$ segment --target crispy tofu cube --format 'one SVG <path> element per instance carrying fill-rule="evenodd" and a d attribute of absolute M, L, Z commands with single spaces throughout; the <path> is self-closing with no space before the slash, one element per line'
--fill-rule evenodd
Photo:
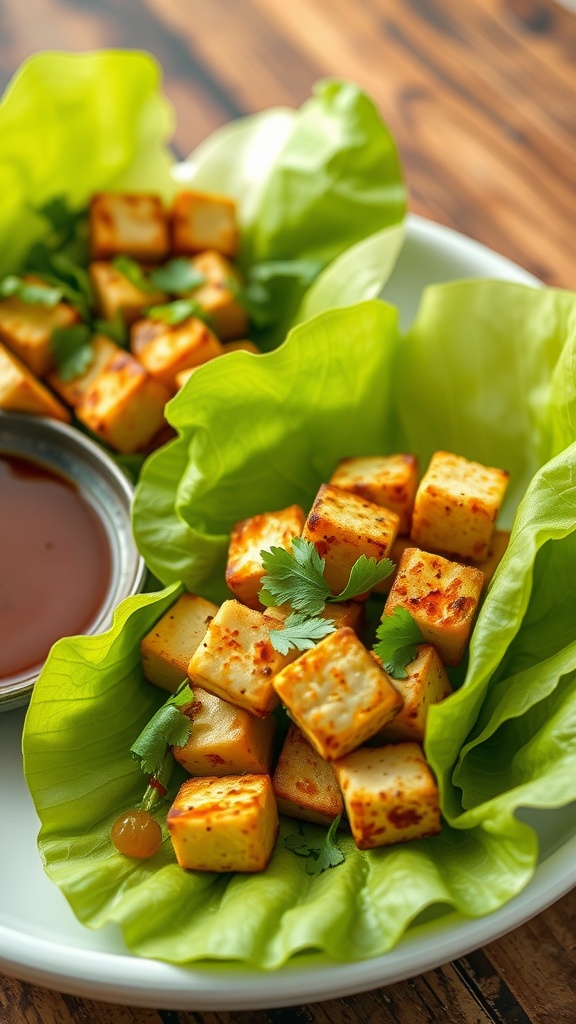
<path fill-rule="evenodd" d="M 416 658 L 406 666 L 407 677 L 403 679 L 394 678 L 394 684 L 403 699 L 403 706 L 396 716 L 374 737 L 374 741 L 383 743 L 401 740 L 413 740 L 422 743 L 425 735 L 426 721 L 429 707 L 442 701 L 452 693 L 451 685 L 439 655 L 435 648 L 429 644 L 418 645 L 418 652 Z"/>
<path fill-rule="evenodd" d="M 69 306 L 62 302 L 50 308 L 38 303 L 30 304 L 13 297 L 0 301 L 0 338 L 37 377 L 44 377 L 54 364 L 52 345 L 52 332 L 57 328 L 69 327 L 78 322 L 80 318 L 77 312 Z M 24 280 L 34 283 L 44 283 L 31 276 L 27 276 Z"/>
<path fill-rule="evenodd" d="M 168 300 L 166 294 L 160 291 L 144 291 L 136 287 L 127 277 L 114 267 L 112 263 L 103 261 L 95 261 L 90 264 L 89 270 L 90 278 L 93 288 L 97 309 L 101 316 L 109 320 L 114 320 L 117 315 L 121 316 L 125 323 L 131 324 L 141 316 L 144 310 L 150 306 L 162 304 Z"/>
<path fill-rule="evenodd" d="M 226 583 L 237 599 L 252 608 L 262 609 L 258 596 L 264 571 L 262 564 L 261 551 L 276 546 L 291 552 L 291 541 L 301 534 L 305 519 L 304 511 L 297 505 L 292 505 L 283 510 L 256 515 L 238 522 L 232 527 L 226 572 Z"/>
<path fill-rule="evenodd" d="M 399 520 L 398 515 L 350 492 L 344 491 L 331 485 L 322 484 L 302 531 L 302 536 L 313 544 L 321 557 L 326 561 L 324 573 L 327 582 L 334 593 L 340 593 L 346 586 L 352 566 L 361 555 L 381 559 L 388 556 L 398 532 Z"/>
<path fill-rule="evenodd" d="M 236 203 L 232 198 L 201 192 L 185 191 L 178 194 L 174 201 L 172 216 L 172 237 L 174 253 L 181 255 L 193 254 L 207 250 L 215 250 L 225 256 L 234 257 L 237 251 L 239 239 L 236 221 Z"/>
<path fill-rule="evenodd" d="M 138 361 L 128 353 L 122 350 L 107 363 L 104 369 L 88 387 L 76 409 L 76 415 L 95 435 L 120 453 L 130 453 L 144 448 L 158 432 L 164 423 L 164 407 L 171 393 L 159 382 L 150 377 Z"/>
<path fill-rule="evenodd" d="M 397 513 L 400 519 L 399 534 L 409 534 L 415 495 L 418 481 L 418 461 L 415 455 L 408 454 L 396 454 L 385 456 L 348 458 L 341 461 L 330 479 L 332 485 L 359 495 L 375 504 Z"/>
<path fill-rule="evenodd" d="M 214 358 L 222 353 L 222 346 L 218 339 L 202 320 L 191 316 L 177 325 L 162 325 L 160 330 L 154 321 L 142 320 L 136 322 L 132 328 L 131 348 L 148 373 L 172 392 L 178 390 L 177 373 L 190 367 L 196 367 Z"/>
<path fill-rule="evenodd" d="M 254 342 L 248 339 L 241 339 L 234 341 L 223 342 L 223 354 L 235 351 L 244 351 L 253 354 L 261 354 L 261 350 L 259 348 Z"/>
<path fill-rule="evenodd" d="M 191 659 L 188 668 L 188 674 L 193 684 L 197 684 L 220 697 L 259 716 L 266 716 L 278 705 L 279 700 L 272 684 L 273 676 L 297 656 L 297 650 L 285 656 L 276 651 L 270 641 L 270 629 L 278 628 L 277 621 L 234 600 L 230 600 L 223 603 L 215 616 L 209 624 L 206 635 Z"/>
<path fill-rule="evenodd" d="M 343 802 L 333 765 L 318 754 L 297 727 L 291 722 L 272 781 L 279 811 L 289 816 L 330 826 L 332 822 L 343 810 Z"/>
<path fill-rule="evenodd" d="M 74 408 L 80 403 L 85 393 L 97 378 L 105 369 L 109 362 L 124 351 L 115 342 L 103 335 L 95 335 L 91 342 L 93 353 L 93 359 L 85 372 L 69 380 L 64 380 L 56 369 L 52 371 L 47 376 L 48 383 L 60 396 L 66 402 Z"/>
<path fill-rule="evenodd" d="M 333 621 L 336 629 L 351 627 L 359 638 L 363 636 L 365 621 L 365 606 L 357 601 L 350 601 L 327 604 L 319 616 Z M 279 605 L 266 608 L 266 616 L 270 618 L 276 618 L 284 622 L 294 610 L 289 604 Z"/>
<path fill-rule="evenodd" d="M 183 681 L 187 679 L 187 670 L 190 659 L 204 637 L 209 623 L 219 609 L 216 605 L 200 596 L 184 593 L 159 620 L 152 629 L 143 639 L 140 647 L 143 673 L 147 680 L 170 692 L 175 692 Z"/>
<path fill-rule="evenodd" d="M 170 248 L 168 220 L 160 198 L 156 195 L 142 194 L 103 193 L 94 195 L 91 201 L 89 213 L 90 246 L 92 259 L 109 259 L 117 255 L 127 255 L 148 263 L 162 260 L 168 255 Z"/>
<path fill-rule="evenodd" d="M 0 409 L 9 412 L 17 412 L 47 416 L 66 422 L 71 419 L 69 412 L 41 382 L 37 380 L 28 368 L 0 342 Z"/>
<path fill-rule="evenodd" d="M 367 849 L 435 835 L 440 832 L 441 826 L 438 790 L 433 776 L 420 746 L 412 741 L 375 748 L 361 748 L 336 762 L 335 769 L 344 800 L 354 841 L 360 849 Z"/>
<path fill-rule="evenodd" d="M 488 556 L 486 560 L 482 562 L 472 562 L 473 566 L 481 570 L 484 576 L 484 590 L 488 587 L 508 546 L 511 534 L 510 531 L 495 530 L 491 538 Z"/>
<path fill-rule="evenodd" d="M 388 676 L 373 658 L 351 629 L 346 627 L 329 635 L 274 677 L 274 688 L 294 720 L 320 756 L 328 760 L 334 760 L 353 750 L 381 729 L 402 707 L 402 699 Z"/>
<path fill-rule="evenodd" d="M 433 644 L 437 649 L 444 664 L 457 665 L 462 657 L 471 632 L 483 584 L 483 573 L 479 570 L 415 548 L 407 548 L 402 557 L 394 584 L 387 599 L 382 618 L 393 613 L 395 607 L 402 607 L 408 610 L 421 629 L 425 642 Z"/>
<path fill-rule="evenodd" d="M 220 339 L 242 338 L 248 330 L 248 314 L 234 294 L 233 284 L 240 285 L 240 276 L 233 264 L 218 252 L 208 251 L 191 258 L 190 263 L 194 269 L 205 277 L 204 283 L 190 292 L 188 296 L 200 303 L 210 317 L 211 326 Z M 242 342 L 243 345 L 253 345 L 249 342 Z"/>
<path fill-rule="evenodd" d="M 178 864 L 183 868 L 200 871 L 223 872 L 259 872 L 265 869 L 272 853 L 278 830 L 278 816 L 271 781 L 268 775 L 249 775 L 190 779 L 183 783 L 167 815 L 167 823 Z"/>
<path fill-rule="evenodd" d="M 440 451 L 435 453 L 417 491 L 410 537 L 416 546 L 480 562 L 487 558 L 494 527 L 508 482 L 509 474 L 503 470 L 489 467 L 446 452 Z"/>
<path fill-rule="evenodd" d="M 194 688 L 194 702 L 184 710 L 193 722 L 190 736 L 185 745 L 173 748 L 174 758 L 193 776 L 224 776 L 245 774 L 270 774 L 272 758 L 272 747 L 276 726 L 275 717 L 257 718 L 247 711 L 227 702 L 195 685 Z"/>

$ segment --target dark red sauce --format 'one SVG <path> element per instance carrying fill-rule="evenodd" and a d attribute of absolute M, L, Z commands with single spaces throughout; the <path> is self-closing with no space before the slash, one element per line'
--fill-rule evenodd
<path fill-rule="evenodd" d="M 40 463 L 7 453 L 0 453 L 0 680 L 40 665 L 54 642 L 61 637 L 85 632 L 104 601 L 110 578 L 111 554 L 105 530 L 97 514 L 72 481 Z"/>

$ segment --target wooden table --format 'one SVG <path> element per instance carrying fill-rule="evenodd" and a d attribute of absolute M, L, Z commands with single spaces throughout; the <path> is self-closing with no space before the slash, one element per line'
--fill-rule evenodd
<path fill-rule="evenodd" d="M 330 74 L 352 78 L 372 94 L 399 142 L 409 187 L 411 210 L 462 231 L 515 260 L 553 286 L 576 288 L 576 167 L 573 150 L 576 134 L 576 18 L 550 0 L 317 0 L 0 0 L 0 86 L 30 52 L 48 48 L 78 50 L 106 46 L 142 47 L 153 52 L 164 65 L 167 92 L 177 111 L 176 149 L 183 156 L 212 129 L 234 117 L 275 104 L 300 104 L 317 78 Z M 131 1009 L 58 994 L 4 976 L 0 982 L 0 1024 L 128 1024 L 132 1021 L 153 1024 L 310 1024 L 371 1022 L 477 1024 L 573 1024 L 576 1020 L 576 890 L 529 923 L 482 950 L 416 979 L 368 994 L 300 1008 L 254 1012 L 218 1013 Z"/>

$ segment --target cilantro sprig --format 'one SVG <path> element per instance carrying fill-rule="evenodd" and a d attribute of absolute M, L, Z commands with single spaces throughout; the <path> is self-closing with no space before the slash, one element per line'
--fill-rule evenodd
<path fill-rule="evenodd" d="M 331 619 L 316 617 L 309 618 L 304 614 L 294 611 L 285 621 L 284 628 L 279 630 L 270 630 L 270 639 L 273 647 L 282 655 L 287 655 L 290 649 L 295 648 L 301 651 L 313 648 L 318 641 L 336 630 L 335 624 Z"/>
<path fill-rule="evenodd" d="M 407 609 L 397 606 L 391 615 L 385 615 L 376 632 L 379 643 L 374 646 L 374 651 L 380 659 L 385 670 L 394 678 L 403 679 L 407 677 L 406 666 L 417 656 L 417 646 L 424 642 L 424 637 L 420 628 Z"/>
<path fill-rule="evenodd" d="M 326 835 L 318 838 L 304 835 L 302 831 L 285 836 L 284 842 L 287 849 L 299 856 L 307 857 L 306 870 L 309 875 L 316 876 L 344 862 L 345 858 L 344 854 L 335 841 L 335 836 L 341 820 L 341 814 L 332 823 Z"/>
<path fill-rule="evenodd" d="M 63 381 L 68 381 L 83 374 L 93 361 L 93 350 L 91 342 L 91 329 L 86 323 L 79 323 L 65 328 L 57 328 L 53 330 L 51 338 L 53 353 L 58 372 Z"/>
<path fill-rule="evenodd" d="M 143 809 L 150 810 L 162 795 L 162 791 L 167 789 L 175 762 L 171 750 L 173 746 L 183 746 L 189 738 L 191 729 L 191 721 L 180 709 L 193 702 L 193 694 L 188 683 L 184 682 L 176 692 L 170 696 L 152 717 L 132 745 L 130 751 L 133 758 L 139 762 L 141 770 L 148 776 L 149 784 L 141 804 Z"/>
<path fill-rule="evenodd" d="M 211 322 L 211 318 L 204 307 L 200 303 L 193 299 L 178 299 L 173 302 L 149 307 L 146 311 L 146 315 L 156 320 L 159 320 L 169 325 L 176 325 L 191 317 L 195 317 L 202 320 L 207 324 Z"/>
<path fill-rule="evenodd" d="M 22 277 L 15 275 L 8 275 L 0 281 L 0 298 L 9 298 L 14 297 L 27 304 L 42 305 L 48 308 L 54 308 L 60 301 L 63 294 L 62 289 L 58 287 L 52 287 L 46 284 L 25 281 Z"/>

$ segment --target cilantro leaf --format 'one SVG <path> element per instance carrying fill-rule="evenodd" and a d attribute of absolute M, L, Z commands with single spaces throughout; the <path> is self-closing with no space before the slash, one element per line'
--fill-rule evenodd
<path fill-rule="evenodd" d="M 0 282 L 0 298 L 14 297 L 27 304 L 39 304 L 49 308 L 55 307 L 62 298 L 62 290 L 59 288 L 37 283 L 28 282 L 15 275 L 9 275 Z"/>
<path fill-rule="evenodd" d="M 417 656 L 417 645 L 424 642 L 424 637 L 418 625 L 409 613 L 407 609 L 397 606 L 391 615 L 385 615 L 375 634 L 380 642 L 374 646 L 374 650 L 382 662 L 384 669 L 392 676 L 399 679 L 407 678 L 406 666 Z"/>
<path fill-rule="evenodd" d="M 212 320 L 203 306 L 194 299 L 178 299 L 171 303 L 154 306 L 147 309 L 146 315 L 154 319 L 159 320 L 169 325 L 176 325 L 191 317 L 195 317 L 208 323 Z"/>
<path fill-rule="evenodd" d="M 87 324 L 76 324 L 69 327 L 54 329 L 51 336 L 52 348 L 58 372 L 63 381 L 71 380 L 83 374 L 89 367 L 94 357 L 91 341 L 91 330 Z"/>
<path fill-rule="evenodd" d="M 288 835 L 284 841 L 286 848 L 297 855 L 307 857 L 306 871 L 310 875 L 315 876 L 344 862 L 345 858 L 343 853 L 334 840 L 342 816 L 340 814 L 332 823 L 326 835 L 322 838 L 310 837 L 301 833 Z"/>
<path fill-rule="evenodd" d="M 357 560 L 351 568 L 348 582 L 344 590 L 337 596 L 332 595 L 326 600 L 341 602 L 362 594 L 371 589 L 394 571 L 395 563 L 387 558 L 378 560 L 373 556 L 368 558 L 363 554 Z"/>
<path fill-rule="evenodd" d="M 120 313 L 117 313 L 113 320 L 96 319 L 93 326 L 96 333 L 104 335 L 112 340 L 122 347 L 127 347 L 129 338 L 128 328 Z"/>
<path fill-rule="evenodd" d="M 146 273 L 137 261 L 128 256 L 121 255 L 116 257 L 112 260 L 112 264 L 115 269 L 125 277 L 139 290 L 145 292 L 154 292 L 157 288 L 150 282 Z"/>
<path fill-rule="evenodd" d="M 206 276 L 199 272 L 195 266 L 185 258 L 177 258 L 170 261 L 164 265 L 154 269 L 149 274 L 149 280 L 158 290 L 179 295 L 185 294 L 203 285 L 206 281 Z"/>
<path fill-rule="evenodd" d="M 144 773 L 157 779 L 161 778 L 165 769 L 166 757 L 170 746 L 183 746 L 188 740 L 191 729 L 190 719 L 179 709 L 193 702 L 193 693 L 186 681 L 175 694 L 171 695 L 150 720 L 130 748 L 133 758 L 140 761 L 140 767 Z"/>
<path fill-rule="evenodd" d="M 35 212 L 47 220 L 53 229 L 61 234 L 65 234 L 69 237 L 74 234 L 78 223 L 85 215 L 85 210 L 74 211 L 70 209 L 64 196 L 57 196 L 49 200 L 40 207 L 35 208 Z"/>
<path fill-rule="evenodd" d="M 300 537 L 292 539 L 292 553 L 283 548 L 274 546 L 268 551 L 264 550 L 260 552 L 265 573 L 264 588 L 260 595 L 262 603 L 276 606 L 288 602 L 294 610 L 313 616 L 321 612 L 330 593 L 329 587 L 324 577 L 325 560 L 321 558 L 312 543 Z"/>
<path fill-rule="evenodd" d="M 309 618 L 305 614 L 294 612 L 286 619 L 283 630 L 270 630 L 270 640 L 275 650 L 284 656 L 293 648 L 302 651 L 313 648 L 317 641 L 335 631 L 336 627 L 332 619 L 316 617 Z"/>

